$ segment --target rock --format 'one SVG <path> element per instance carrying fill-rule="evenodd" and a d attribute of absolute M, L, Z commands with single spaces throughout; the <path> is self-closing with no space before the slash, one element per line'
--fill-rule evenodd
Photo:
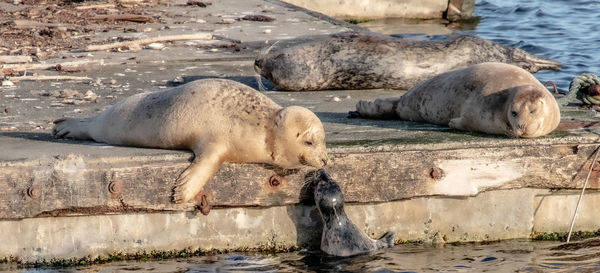
<path fill-rule="evenodd" d="M 197 0 L 188 0 L 187 3 L 187 5 L 193 6 L 197 6 L 200 7 L 205 8 L 209 5 L 213 5 L 212 4 L 211 2 L 205 2 Z"/>
<path fill-rule="evenodd" d="M 1 86 L 14 86 L 14 83 L 12 81 L 8 80 L 3 80 L 1 84 Z"/>
<path fill-rule="evenodd" d="M 235 22 L 236 20 L 232 18 L 223 18 L 221 21 L 222 24 L 231 24 Z"/>
<path fill-rule="evenodd" d="M 265 29 L 263 32 L 266 34 L 268 34 L 272 32 L 272 30 L 270 29 Z"/>
<path fill-rule="evenodd" d="M 71 89 L 65 89 L 61 91 L 60 94 L 59 98 L 68 98 L 83 97 L 83 94 L 75 90 Z"/>
<path fill-rule="evenodd" d="M 340 102 L 341 100 L 339 97 L 335 96 L 333 97 L 332 97 L 331 101 L 334 102 Z"/>
<path fill-rule="evenodd" d="M 275 18 L 269 17 L 270 16 L 258 15 L 247 15 L 243 17 L 242 16 L 242 20 L 256 21 L 263 22 L 270 22 L 275 21 Z"/>
<path fill-rule="evenodd" d="M 172 81 L 174 83 L 183 83 L 186 81 L 180 76 L 175 77 Z"/>
<path fill-rule="evenodd" d="M 87 90 L 83 99 L 86 101 L 97 103 L 98 95 L 93 92 L 94 91 L 88 90 L 88 92 Z"/>
<path fill-rule="evenodd" d="M 163 43 L 150 43 L 152 44 L 148 44 L 146 47 L 150 49 L 158 50 L 162 49 L 166 47 Z"/>

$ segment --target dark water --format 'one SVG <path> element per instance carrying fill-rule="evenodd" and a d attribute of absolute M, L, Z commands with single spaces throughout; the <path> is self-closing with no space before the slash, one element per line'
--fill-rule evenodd
<path fill-rule="evenodd" d="M 481 17 L 481 20 L 474 30 L 462 32 L 474 34 L 497 42 L 506 45 L 520 48 L 530 53 L 563 62 L 563 68 L 559 71 L 541 71 L 534 75 L 542 82 L 549 80 L 555 81 L 562 91 L 567 91 L 570 81 L 577 75 L 587 72 L 600 74 L 600 1 L 566 0 L 538 1 L 498 0 L 477 1 L 476 10 L 476 15 Z"/>
<path fill-rule="evenodd" d="M 22 272 L 600 272 L 600 238 L 568 244 L 553 242 L 534 242 L 523 240 L 507 241 L 489 244 L 466 244 L 458 246 L 449 245 L 433 246 L 424 244 L 414 245 L 400 245 L 382 252 L 348 258 L 330 258 L 317 251 L 303 251 L 273 255 L 261 254 L 231 254 L 199 257 L 175 260 L 138 262 L 132 261 L 66 269 L 38 269 L 22 270 Z"/>

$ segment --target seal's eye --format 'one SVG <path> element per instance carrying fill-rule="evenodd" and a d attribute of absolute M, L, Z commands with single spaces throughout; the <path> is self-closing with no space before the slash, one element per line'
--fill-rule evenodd
<path fill-rule="evenodd" d="M 536 110 L 537 109 L 534 109 L 530 111 L 530 114 L 535 114 Z"/>
<path fill-rule="evenodd" d="M 313 142 L 309 141 L 305 141 L 305 145 L 310 146 L 314 145 L 313 144 Z"/>
<path fill-rule="evenodd" d="M 511 113 L 513 117 L 517 117 L 518 113 L 516 111 L 512 111 Z"/>

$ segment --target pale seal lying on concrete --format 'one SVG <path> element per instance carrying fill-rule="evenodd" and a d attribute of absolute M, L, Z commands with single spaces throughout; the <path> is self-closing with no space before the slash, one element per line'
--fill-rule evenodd
<path fill-rule="evenodd" d="M 196 81 L 164 91 L 136 94 L 121 101 L 95 116 L 84 118 L 63 118 L 56 120 L 53 135 L 59 138 L 90 139 L 111 144 L 172 149 L 189 149 L 194 152 L 195 158 L 192 163 L 178 178 L 173 198 L 175 202 L 184 202 L 192 200 L 224 162 L 266 163 L 285 168 L 295 168 L 305 165 L 320 168 L 327 163 L 324 128 L 315 114 L 306 108 L 293 106 L 283 108 L 265 96 L 250 87 L 230 80 L 214 79 L 205 79 Z"/>
<path fill-rule="evenodd" d="M 473 36 L 455 35 L 445 40 L 431 41 L 416 41 L 385 36 L 345 33 L 336 35 L 330 38 L 305 43 L 270 54 L 261 54 L 255 61 L 255 71 L 272 82 L 278 90 L 300 91 L 311 90 L 354 89 L 375 89 L 382 88 L 407 90 L 420 82 L 436 75 L 453 70 L 484 62 L 500 62 L 512 64 L 523 68 L 533 73 L 543 69 L 559 70 L 561 63 L 533 56 L 522 50 L 503 46 L 491 41 Z"/>
<path fill-rule="evenodd" d="M 560 121 L 560 111 L 555 99 L 545 87 L 534 77 L 528 72 L 516 66 L 500 63 L 483 63 L 466 68 L 441 74 L 419 84 L 400 97 L 396 98 L 378 99 L 374 101 L 359 101 L 356 106 L 359 117 L 382 119 L 389 118 L 398 118 L 411 121 L 422 121 L 442 125 L 447 125 L 458 130 L 474 131 L 492 134 L 503 134 L 513 137 L 531 138 L 545 135 L 556 129 Z"/>
<path fill-rule="evenodd" d="M 349 256 L 368 252 L 383 248 L 394 247 L 394 232 L 388 232 L 379 239 L 375 240 L 370 238 L 351 221 L 346 214 L 344 208 L 344 198 L 341 190 L 338 184 L 321 168 L 315 174 L 313 182 L 316 183 L 314 194 L 314 200 L 324 222 L 320 249 L 330 255 L 339 256 Z"/>

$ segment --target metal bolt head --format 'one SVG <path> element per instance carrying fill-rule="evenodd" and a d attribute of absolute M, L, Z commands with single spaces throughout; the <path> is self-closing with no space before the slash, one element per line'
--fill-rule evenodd
<path fill-rule="evenodd" d="M 204 215 L 208 215 L 209 214 L 212 207 L 209 202 L 208 198 L 208 194 L 205 192 L 200 192 L 200 193 L 196 195 L 194 199 L 196 202 L 197 206 L 202 214 Z"/>
<path fill-rule="evenodd" d="M 41 196 L 41 192 L 38 186 L 30 186 L 32 187 L 27 188 L 26 192 L 27 196 L 33 199 L 37 199 Z"/>
<path fill-rule="evenodd" d="M 437 180 L 441 179 L 444 175 L 444 171 L 440 168 L 436 167 L 432 167 L 429 173 L 431 178 Z"/>
<path fill-rule="evenodd" d="M 281 185 L 281 184 L 285 182 L 285 178 L 281 177 L 277 175 L 274 175 L 269 178 L 269 186 L 273 187 L 277 187 Z"/>
<path fill-rule="evenodd" d="M 108 186 L 108 191 L 112 194 L 118 194 L 122 193 L 124 187 L 123 183 L 119 180 L 113 180 L 115 181 L 111 181 Z"/>

